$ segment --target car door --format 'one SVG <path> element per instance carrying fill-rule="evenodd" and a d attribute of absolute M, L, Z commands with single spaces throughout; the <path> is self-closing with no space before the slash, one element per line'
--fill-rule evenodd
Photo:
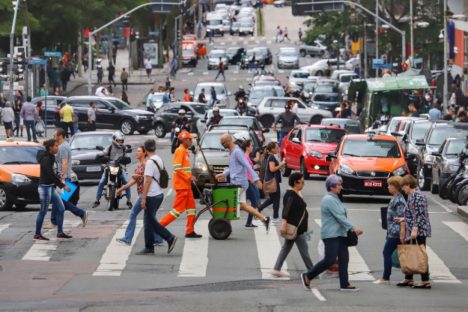
<path fill-rule="evenodd" d="M 181 105 L 181 109 L 183 109 L 186 111 L 186 115 L 190 122 L 191 128 L 191 132 L 196 132 L 196 123 L 199 117 L 198 116 L 191 108 L 186 105 Z"/>
<path fill-rule="evenodd" d="M 84 99 L 73 99 L 67 102 L 73 107 L 73 112 L 78 116 L 79 124 L 79 128 L 82 129 L 86 128 L 87 124 L 87 111 L 89 107 L 89 101 L 88 101 Z"/>
<path fill-rule="evenodd" d="M 271 106 L 269 109 L 270 113 L 276 117 L 285 111 L 285 106 L 287 102 L 287 100 L 285 99 L 272 99 L 271 102 Z"/>
<path fill-rule="evenodd" d="M 302 146 L 303 142 L 302 137 L 302 129 L 298 128 L 294 129 L 296 130 L 294 136 L 290 137 L 288 141 L 289 145 L 290 157 L 290 166 L 294 169 L 299 169 L 300 165 L 300 160 L 302 156 Z"/>
<path fill-rule="evenodd" d="M 96 101 L 97 108 L 96 115 L 96 124 L 97 128 L 102 128 L 106 129 L 111 128 L 118 128 L 120 125 L 121 117 L 118 110 L 108 102 L 100 100 Z"/>
<path fill-rule="evenodd" d="M 296 128 L 289 133 L 289 136 L 282 141 L 282 145 L 284 145 L 283 149 L 284 151 L 284 158 L 289 168 L 292 168 L 294 161 L 292 158 L 293 158 L 291 151 L 291 145 L 293 144 L 292 139 L 297 133 L 298 129 Z"/>
<path fill-rule="evenodd" d="M 304 104 L 296 100 L 293 100 L 294 103 L 297 104 L 297 114 L 301 121 L 304 122 L 309 122 L 312 116 L 312 113 L 309 107 L 308 107 Z"/>
<path fill-rule="evenodd" d="M 170 131 L 172 127 L 172 125 L 178 117 L 178 112 L 180 108 L 180 105 L 178 104 L 172 104 L 171 106 L 170 104 L 164 112 L 163 115 L 165 126 L 168 132 L 169 131 Z"/>

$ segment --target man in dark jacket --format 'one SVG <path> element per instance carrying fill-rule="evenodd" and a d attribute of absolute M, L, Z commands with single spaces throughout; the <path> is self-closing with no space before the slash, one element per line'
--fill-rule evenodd
<path fill-rule="evenodd" d="M 285 108 L 285 112 L 281 113 L 277 118 L 274 124 L 273 123 L 273 128 L 276 132 L 276 126 L 277 122 L 282 124 L 281 131 L 279 132 L 278 143 L 280 147 L 281 145 L 282 139 L 288 134 L 291 129 L 295 126 L 296 122 L 300 124 L 300 120 L 296 113 L 292 112 L 291 109 L 292 104 L 290 100 L 286 105 Z"/>

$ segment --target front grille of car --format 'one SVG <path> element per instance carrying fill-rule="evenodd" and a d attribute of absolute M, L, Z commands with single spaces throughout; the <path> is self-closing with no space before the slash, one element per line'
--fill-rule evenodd
<path fill-rule="evenodd" d="M 212 170 L 214 174 L 219 174 L 224 172 L 224 169 L 228 167 L 229 166 L 215 165 L 213 167 L 212 165 Z"/>
<path fill-rule="evenodd" d="M 356 171 L 356 175 L 360 177 L 377 178 L 388 178 L 389 176 L 389 172 L 383 171 Z"/>

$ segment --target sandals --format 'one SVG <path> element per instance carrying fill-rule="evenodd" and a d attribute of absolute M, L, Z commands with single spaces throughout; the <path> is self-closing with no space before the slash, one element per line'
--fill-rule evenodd
<path fill-rule="evenodd" d="M 412 280 L 406 280 L 406 279 L 396 284 L 397 286 L 402 287 L 413 287 L 414 285 L 414 281 Z"/>
<path fill-rule="evenodd" d="M 419 284 L 417 284 L 412 286 L 413 289 L 431 289 L 432 287 L 430 283 L 431 282 L 423 282 Z"/>

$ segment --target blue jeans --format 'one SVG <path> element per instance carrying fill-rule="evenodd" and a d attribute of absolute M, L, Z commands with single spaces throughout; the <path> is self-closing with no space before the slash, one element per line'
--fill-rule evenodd
<path fill-rule="evenodd" d="M 44 219 L 47 213 L 48 209 L 50 203 L 52 203 L 53 209 L 55 208 L 57 212 L 56 214 L 57 228 L 57 234 L 63 234 L 63 223 L 65 207 L 64 206 L 62 200 L 58 194 L 55 189 L 55 185 L 47 185 L 39 184 L 38 191 L 40 199 L 40 208 L 39 213 L 36 220 L 36 226 L 35 235 L 41 235 L 41 231 Z"/>
<path fill-rule="evenodd" d="M 288 133 L 289 132 L 281 132 L 283 131 L 279 132 L 278 144 L 281 148 L 281 144 L 283 139 Z"/>
<path fill-rule="evenodd" d="M 393 252 L 397 249 L 397 245 L 398 245 L 400 241 L 399 238 L 397 238 L 387 237 L 386 240 L 383 251 L 384 265 L 383 277 L 381 277 L 385 280 L 389 280 L 390 278 L 391 273 L 392 269 L 392 256 Z"/>
<path fill-rule="evenodd" d="M 64 201 L 62 200 L 64 207 L 64 209 L 69 211 L 75 215 L 76 216 L 81 218 L 85 215 L 85 211 L 82 209 L 76 206 L 72 203 L 69 201 Z M 52 207 L 51 218 L 51 223 L 55 225 L 57 224 L 57 207 L 55 206 Z"/>
<path fill-rule="evenodd" d="M 149 250 L 154 250 L 154 238 L 155 233 L 159 235 L 168 242 L 174 238 L 174 235 L 170 232 L 158 222 L 156 218 L 156 214 L 163 200 L 164 196 L 165 195 L 161 194 L 153 197 L 147 197 L 146 206 L 144 213 L 144 230 L 145 244 L 145 248 Z"/>
<path fill-rule="evenodd" d="M 103 191 L 105 186 L 108 182 L 108 175 L 104 172 L 99 182 L 96 195 L 96 201 L 99 201 L 102 196 Z M 122 184 L 124 185 L 128 183 L 128 181 L 126 175 L 125 175 L 123 170 L 121 170 L 120 173 L 120 179 L 122 180 Z M 130 200 L 131 198 L 131 190 L 126 188 L 125 192 L 127 199 Z"/>
<path fill-rule="evenodd" d="M 349 286 L 348 273 L 349 251 L 348 253 L 347 237 L 335 237 L 333 238 L 328 238 L 323 240 L 325 247 L 325 258 L 316 264 L 312 269 L 307 272 L 307 276 L 310 280 L 316 277 L 330 267 L 335 263 L 337 256 L 339 263 L 339 270 L 340 288 L 345 288 Z"/>
<path fill-rule="evenodd" d="M 133 206 L 130 212 L 129 217 L 129 222 L 125 232 L 124 239 L 126 242 L 131 243 L 134 235 L 136 224 L 137 217 L 141 211 L 142 210 L 141 203 L 141 196 L 138 196 L 137 200 Z M 154 243 L 161 243 L 164 241 L 163 240 L 159 235 L 155 233 L 154 238 Z"/>
<path fill-rule="evenodd" d="M 259 208 L 258 207 L 260 203 L 260 194 L 259 190 L 254 184 L 249 182 L 249 186 L 246 192 L 246 197 L 251 203 L 252 207 L 257 208 Z M 252 224 L 253 215 L 249 214 L 246 223 L 246 225 Z"/>

